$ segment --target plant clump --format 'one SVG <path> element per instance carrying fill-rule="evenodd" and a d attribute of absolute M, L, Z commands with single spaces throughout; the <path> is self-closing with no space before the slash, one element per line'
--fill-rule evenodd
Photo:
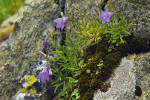
<path fill-rule="evenodd" d="M 126 49 L 122 48 L 123 47 L 127 48 L 129 47 L 124 45 L 129 41 L 126 41 L 125 37 L 130 36 L 130 33 L 127 31 L 131 24 L 124 23 L 124 20 L 127 15 L 122 14 L 122 18 L 117 17 L 115 12 L 106 12 L 101 10 L 101 15 L 97 15 L 100 13 L 97 8 L 93 8 L 95 12 L 96 10 L 96 14 L 93 14 L 84 16 L 80 13 L 80 9 L 73 5 L 75 11 L 75 15 L 80 19 L 79 21 L 75 20 L 74 17 L 70 16 L 66 17 L 61 12 L 62 18 L 57 18 L 53 21 L 56 23 L 56 30 L 60 29 L 66 34 L 66 38 L 63 44 L 56 41 L 56 36 L 55 29 L 48 31 L 52 34 L 45 38 L 44 47 L 44 53 L 41 51 L 38 53 L 43 56 L 48 61 L 47 66 L 43 71 L 38 74 L 36 78 L 41 80 L 43 84 L 49 80 L 49 74 L 56 79 L 52 83 L 53 87 L 55 88 L 54 93 L 58 92 L 58 89 L 63 88 L 59 93 L 61 96 L 59 100 L 65 99 L 74 100 L 92 100 L 93 96 L 95 90 L 100 89 L 105 92 L 110 88 L 110 84 L 103 83 L 111 76 L 114 69 L 118 66 L 121 59 L 126 53 Z M 72 24 L 70 25 L 76 29 L 68 32 L 64 31 L 65 27 L 68 23 Z M 54 43 L 51 46 L 54 50 L 48 50 L 47 45 L 50 40 Z M 51 52 L 55 55 L 49 55 L 45 52 Z"/>

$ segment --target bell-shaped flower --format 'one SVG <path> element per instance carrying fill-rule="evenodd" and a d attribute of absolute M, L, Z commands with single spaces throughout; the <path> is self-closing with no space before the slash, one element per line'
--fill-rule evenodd
<path fill-rule="evenodd" d="M 46 53 L 47 45 L 47 39 L 45 39 L 44 44 L 44 49 Z"/>
<path fill-rule="evenodd" d="M 39 73 L 37 77 L 37 79 L 41 79 L 42 83 L 45 83 L 46 80 L 49 81 L 49 75 L 52 75 L 52 71 L 50 66 L 46 67 L 46 68 L 42 70 L 43 71 Z"/>
<path fill-rule="evenodd" d="M 53 21 L 56 23 L 57 23 L 56 28 L 60 28 L 63 29 L 68 22 L 69 18 L 70 17 L 61 17 L 63 18 L 58 18 Z"/>
<path fill-rule="evenodd" d="M 110 23 L 110 19 L 113 17 L 114 13 L 112 12 L 105 12 L 101 10 L 101 14 L 97 16 L 98 18 L 102 19 L 102 24 L 104 25 L 106 22 Z"/>
<path fill-rule="evenodd" d="M 98 14 L 99 14 L 99 12 L 97 8 L 93 8 L 94 11 Z"/>

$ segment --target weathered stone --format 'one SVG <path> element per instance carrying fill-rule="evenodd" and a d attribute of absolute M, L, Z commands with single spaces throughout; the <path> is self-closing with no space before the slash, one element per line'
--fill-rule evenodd
<path fill-rule="evenodd" d="M 133 36 L 145 38 L 150 38 L 150 0 L 109 0 L 107 3 L 107 5 L 105 5 L 105 9 L 107 9 L 109 11 L 113 11 L 113 10 L 117 11 L 118 16 L 119 15 L 123 12 L 125 12 L 125 14 L 129 13 L 128 14 L 125 21 L 128 22 L 129 22 L 133 23 L 131 27 L 130 28 L 130 32 L 133 32 L 131 33 L 135 35 Z"/>
<path fill-rule="evenodd" d="M 16 94 L 21 88 L 20 80 L 25 76 L 23 75 L 31 75 L 35 73 L 33 69 L 35 69 L 40 63 L 44 58 L 39 55 L 37 51 L 43 50 L 43 45 L 45 37 L 44 33 L 46 29 L 55 27 L 55 23 L 52 21 L 59 16 L 60 16 L 61 7 L 64 1 L 60 1 L 59 4 L 56 4 L 55 1 L 47 0 L 35 0 L 37 1 L 33 1 L 28 4 L 28 8 L 24 11 L 23 15 L 19 18 L 15 24 L 14 30 L 12 34 L 8 40 L 3 43 L 0 47 L 0 90 L 1 90 L 0 94 L 0 98 L 4 97 L 4 99 L 12 96 Z M 51 98 L 55 95 L 53 95 L 53 91 L 50 91 L 52 92 L 48 92 L 52 95 L 47 94 L 46 98 Z M 47 87 L 47 89 L 51 88 L 52 89 L 52 87 Z M 56 33 L 60 34 L 60 31 Z M 51 44 L 49 40 L 49 45 Z M 47 47 L 50 49 L 50 46 Z"/>
<path fill-rule="evenodd" d="M 101 92 L 99 89 L 94 95 L 94 96 L 93 100 L 118 100 L 116 99 L 123 100 L 137 100 L 141 99 L 142 100 L 146 100 L 150 98 L 150 94 L 149 96 L 150 90 L 150 76 L 149 70 L 150 72 L 150 62 L 149 64 L 150 58 L 149 59 L 150 53 L 146 53 L 144 54 L 128 56 L 129 60 L 125 58 L 123 58 L 118 68 L 115 69 L 114 74 L 107 82 L 108 82 L 112 85 L 111 86 L 107 92 Z"/>
<path fill-rule="evenodd" d="M 81 11 L 81 14 L 85 16 L 86 14 L 90 14 L 94 13 L 93 8 L 97 7 L 99 10 L 103 9 L 106 11 L 112 11 L 117 8 L 119 16 L 123 12 L 121 11 L 129 12 L 129 16 L 127 16 L 126 22 L 133 22 L 133 26 L 130 28 L 130 32 L 139 37 L 144 37 L 149 36 L 149 25 L 150 27 L 149 20 L 149 0 L 142 1 L 141 3 L 137 2 L 132 2 L 125 0 L 110 0 L 105 4 L 107 0 L 34 0 L 28 4 L 28 7 L 20 18 L 15 24 L 15 27 L 11 37 L 4 43 L 0 47 L 0 99 L 9 99 L 18 92 L 21 88 L 20 80 L 26 75 L 31 75 L 35 73 L 36 75 L 37 67 L 41 65 L 41 62 L 44 58 L 38 55 L 38 51 L 43 50 L 43 46 L 44 40 L 47 34 L 46 34 L 45 30 L 49 28 L 54 29 L 55 25 L 53 21 L 56 18 L 60 17 L 60 11 L 64 12 L 65 16 L 71 16 L 75 14 L 71 4 L 75 4 Z M 144 54 L 147 60 L 138 58 L 137 63 L 135 60 L 135 65 L 133 69 L 135 76 L 135 81 L 133 76 L 131 70 L 133 66 L 128 66 L 134 64 L 130 61 L 125 59 L 123 62 L 126 62 L 125 66 L 118 67 L 122 73 L 118 72 L 116 74 L 122 82 L 124 81 L 126 82 L 127 94 L 125 94 L 125 90 L 123 90 L 114 85 L 116 84 L 121 84 L 117 83 L 117 77 L 116 78 L 110 89 L 108 90 L 110 94 L 108 95 L 111 97 L 117 98 L 113 93 L 115 93 L 119 90 L 121 90 L 123 94 L 119 93 L 118 98 L 120 98 L 126 96 L 130 99 L 133 98 L 139 98 L 134 95 L 135 88 L 133 86 L 138 85 L 142 89 L 145 99 L 149 99 L 150 88 L 149 87 L 149 71 L 148 55 Z M 24 98 L 40 99 L 47 100 L 47 98 L 51 99 L 55 96 L 53 92 L 53 88 L 51 87 L 51 83 L 46 83 L 45 86 L 41 84 L 37 83 L 34 87 L 40 87 L 40 93 L 35 97 L 31 95 L 29 96 L 22 94 L 18 94 Z M 56 35 L 61 38 L 57 38 L 60 43 L 62 35 L 60 30 L 56 30 Z M 67 24 L 67 33 L 74 28 L 69 24 Z M 95 96 L 94 98 L 98 99 L 102 92 L 97 92 L 98 97 Z M 50 44 L 52 44 L 50 40 L 48 43 L 48 49 L 51 50 Z M 131 82 L 128 77 L 124 77 L 126 76 L 132 77 Z M 129 85 L 133 87 L 130 91 Z M 142 65 L 139 67 L 135 67 L 140 65 L 137 64 L 139 63 Z M 108 98 L 108 96 L 103 96 L 103 98 Z M 110 91 L 112 87 L 115 90 Z M 75 17 L 76 21 L 79 19 Z M 121 80 L 123 78 L 128 80 Z M 106 95 L 108 92 L 102 94 Z M 146 61 L 143 64 L 142 61 Z M 147 65 L 144 64 L 148 63 Z M 105 5 L 105 10 L 104 8 Z"/>
<path fill-rule="evenodd" d="M 150 53 L 144 53 L 146 54 L 141 54 L 137 56 L 134 63 L 135 63 L 135 65 L 133 69 L 133 71 L 135 75 L 136 83 L 136 87 L 140 87 L 138 88 L 141 88 L 141 93 L 140 95 L 140 90 L 137 88 L 136 92 L 135 93 L 135 100 L 139 100 L 139 98 L 142 100 L 149 100 L 150 98 L 150 94 L 149 96 L 150 92 L 150 62 L 149 64 L 150 60 Z"/>
<path fill-rule="evenodd" d="M 132 100 L 133 96 L 134 96 L 135 86 L 135 76 L 132 72 L 132 69 L 134 66 L 133 62 L 130 60 L 125 59 L 127 58 L 123 58 L 118 68 L 116 68 L 114 72 L 114 76 L 110 79 L 111 81 L 110 82 L 111 86 L 107 92 L 101 92 L 99 89 L 95 94 L 93 100 Z"/>

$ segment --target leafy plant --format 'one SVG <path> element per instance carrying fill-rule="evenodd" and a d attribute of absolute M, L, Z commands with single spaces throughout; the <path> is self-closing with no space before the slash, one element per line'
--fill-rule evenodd
<path fill-rule="evenodd" d="M 102 24 L 101 25 L 102 21 L 103 20 L 92 18 L 96 16 L 94 15 L 92 15 L 90 19 L 89 18 L 89 16 L 86 16 L 88 17 L 86 18 L 90 20 L 86 20 L 85 19 L 84 17 L 81 22 L 78 22 L 78 27 L 76 27 L 75 33 L 76 33 L 81 37 L 85 36 L 84 37 L 86 38 L 85 41 L 90 41 L 94 43 L 92 45 L 96 44 L 100 42 L 105 39 L 107 39 L 108 43 L 111 46 L 108 49 L 109 53 L 115 46 L 120 46 L 118 45 L 125 43 L 125 40 L 123 40 L 123 37 L 131 34 L 127 31 L 131 24 L 132 23 L 128 24 L 125 24 L 124 21 L 127 15 L 126 16 L 122 15 L 122 18 L 118 18 L 118 17 L 114 15 L 112 18 L 110 23 L 107 23 L 103 25 Z M 122 20 L 119 20 L 120 19 Z"/>
<path fill-rule="evenodd" d="M 73 87 L 76 87 L 78 81 L 74 78 L 79 75 L 80 71 L 84 65 L 84 60 L 83 58 L 84 54 L 83 52 L 87 46 L 89 46 L 100 43 L 101 42 L 105 39 L 105 41 L 107 41 L 109 45 L 108 51 L 110 52 L 115 46 L 119 46 L 120 44 L 125 43 L 125 40 L 123 40 L 123 37 L 130 34 L 127 30 L 131 24 L 126 25 L 125 23 L 124 25 L 124 20 L 126 16 L 121 18 L 121 20 L 118 20 L 119 18 L 115 16 L 110 20 L 111 22 L 105 23 L 101 24 L 102 22 L 103 21 L 97 18 L 96 20 L 94 13 L 92 16 L 86 15 L 86 17 L 84 17 L 80 14 L 80 10 L 75 7 L 74 7 L 77 12 L 76 16 L 80 16 L 81 20 L 82 21 L 77 21 L 71 17 L 70 17 L 73 24 L 70 25 L 75 26 L 75 31 L 71 30 L 71 32 L 70 33 L 66 33 L 67 37 L 65 41 L 64 39 L 65 45 L 62 45 L 56 42 L 55 36 L 54 32 L 50 38 L 54 41 L 52 47 L 55 48 L 52 52 L 55 54 L 54 58 L 55 60 L 53 64 L 49 62 L 52 68 L 53 74 L 56 78 L 56 80 L 52 83 L 55 88 L 54 92 L 56 92 L 61 86 L 62 90 L 60 93 L 62 97 L 63 98 L 67 99 L 69 98 L 75 100 L 79 99 L 80 96 L 77 88 L 74 89 Z M 69 18 L 63 16 L 62 18 L 58 18 L 53 21 L 57 23 L 57 28 L 59 28 L 63 29 L 66 24 L 67 23 Z M 103 60 L 101 58 L 98 65 L 100 70 L 103 64 Z M 88 68 L 85 72 L 89 73 L 92 71 Z M 100 73 L 96 70 L 96 74 Z M 55 66 L 56 62 L 58 67 Z M 108 14 L 111 12 L 105 12 Z M 72 37 L 76 37 L 77 38 L 72 38 Z M 69 93 L 70 94 L 72 95 L 70 97 Z"/>
<path fill-rule="evenodd" d="M 60 66 L 58 67 L 54 66 L 56 65 L 50 65 L 52 66 L 52 70 L 54 74 L 52 74 L 58 78 L 53 82 L 53 86 L 55 87 L 55 91 L 53 92 L 56 92 L 58 88 L 62 86 L 63 88 L 61 92 L 59 93 L 65 98 L 71 97 L 67 94 L 69 94 L 75 85 L 78 81 L 74 77 L 78 75 L 79 75 L 81 67 L 83 64 L 83 54 L 84 56 L 83 50 L 87 44 L 87 42 L 83 41 L 84 40 L 80 37 L 73 39 L 72 36 L 73 38 L 72 34 L 68 34 L 67 32 L 67 39 L 65 41 L 65 45 L 61 46 L 58 42 L 58 44 L 54 43 L 56 42 L 53 37 L 53 39 L 54 45 L 51 47 L 56 48 L 55 51 L 50 51 L 53 52 L 55 54 L 54 58 L 56 63 Z"/>
<path fill-rule="evenodd" d="M 109 52 L 117 46 L 121 44 L 126 43 L 124 39 L 123 38 L 124 36 L 131 35 L 130 34 L 127 30 L 131 24 L 125 24 L 124 22 L 125 16 L 122 17 L 121 20 L 112 12 L 106 12 L 102 11 L 101 10 L 102 14 L 98 16 L 98 19 L 95 14 L 90 15 L 92 16 L 86 15 L 86 17 L 85 17 L 81 14 L 79 9 L 74 5 L 73 6 L 77 12 L 76 11 L 76 16 L 80 16 L 81 20 L 77 21 L 72 17 L 70 17 L 71 23 L 70 25 L 73 27 L 75 26 L 75 30 L 71 30 L 70 33 L 66 32 L 66 40 L 64 40 L 64 45 L 59 44 L 61 43 L 57 43 L 55 31 L 55 29 L 48 31 L 52 34 L 51 35 L 45 39 L 44 45 L 45 53 L 46 51 L 48 41 L 52 41 L 53 42 L 51 46 L 54 49 L 49 52 L 51 52 L 55 55 L 51 55 L 51 59 L 49 59 L 48 55 L 44 54 L 42 51 L 38 52 L 48 60 L 48 65 L 50 65 L 49 70 L 44 70 L 37 76 L 41 75 L 40 79 L 44 81 L 41 83 L 45 83 L 46 78 L 48 81 L 49 79 L 49 75 L 51 75 L 55 76 L 55 80 L 51 83 L 55 88 L 54 92 L 56 93 L 57 90 L 60 89 L 62 90 L 58 93 L 62 96 L 59 100 L 65 99 L 74 100 L 78 100 L 80 97 L 79 89 L 77 85 L 78 81 L 76 77 L 79 77 L 80 71 L 88 64 L 83 64 L 87 62 L 85 61 L 84 60 L 84 51 L 87 47 L 103 42 L 101 41 L 106 41 L 108 45 L 108 48 L 107 48 Z M 64 16 L 61 12 L 62 18 L 58 18 L 53 21 L 57 23 L 56 28 L 61 28 L 62 31 L 66 25 L 69 21 L 69 17 L 64 17 Z M 98 70 L 93 72 L 96 74 L 99 74 L 99 72 L 103 66 L 103 61 L 101 57 L 100 59 L 100 56 L 94 56 L 94 58 L 90 58 L 100 61 L 97 63 L 96 61 L 96 65 L 98 68 Z M 91 73 L 92 76 L 92 68 L 88 68 L 84 70 L 87 74 Z M 96 13 L 99 14 L 97 9 L 95 8 Z M 97 80 L 93 79 L 92 84 Z M 100 51 L 99 55 L 102 53 Z M 51 69 L 52 67 L 52 71 L 51 73 Z"/>

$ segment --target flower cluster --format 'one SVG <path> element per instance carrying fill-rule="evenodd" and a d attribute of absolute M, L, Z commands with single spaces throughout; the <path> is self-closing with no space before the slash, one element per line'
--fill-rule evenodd
<path fill-rule="evenodd" d="M 76 23 L 75 31 L 68 34 L 66 31 L 66 33 L 67 37 L 65 41 L 64 39 L 65 45 L 61 46 L 56 40 L 55 33 L 55 28 L 51 29 L 48 29 L 47 33 L 51 33 L 51 35 L 47 37 L 46 38 L 44 42 L 44 48 L 43 52 L 39 50 L 39 54 L 48 60 L 49 56 L 47 54 L 47 45 L 49 41 L 49 37 L 51 37 L 52 41 L 51 47 L 56 49 L 51 49 L 52 54 L 53 53 L 57 53 L 53 56 L 55 57 L 50 57 L 51 60 L 46 64 L 49 66 L 44 67 L 42 71 L 35 77 L 31 77 L 29 81 L 32 81 L 33 78 L 35 80 L 32 82 L 28 82 L 31 83 L 27 86 L 30 86 L 37 81 L 37 79 L 41 80 L 42 83 L 46 83 L 45 82 L 50 80 L 48 76 L 52 75 L 52 69 L 53 71 L 53 76 L 56 76 L 54 81 L 52 83 L 55 88 L 54 93 L 56 92 L 58 88 L 63 86 L 62 92 L 61 90 L 60 92 L 61 96 L 65 98 L 65 99 L 69 97 L 71 99 L 75 97 L 75 100 L 78 100 L 80 97 L 79 89 L 78 87 L 72 92 L 72 87 L 76 87 L 79 80 L 74 78 L 76 76 L 80 76 L 81 68 L 86 66 L 85 62 L 83 49 L 88 46 L 92 45 L 97 44 L 105 39 L 109 40 L 109 45 L 107 48 L 108 52 L 115 47 L 115 45 L 119 44 L 124 43 L 123 39 L 121 38 L 125 35 L 122 34 L 127 30 L 129 26 L 123 26 L 120 28 L 116 27 L 116 22 L 118 26 L 118 22 L 114 20 L 110 23 L 110 19 L 114 16 L 114 12 L 106 12 L 102 10 L 101 9 L 101 13 L 99 12 L 97 8 L 92 9 L 96 12 L 96 17 L 97 17 L 101 20 L 95 21 L 93 17 L 93 15 L 90 19 L 88 15 L 86 17 L 91 20 L 89 20 L 85 22 L 85 17 L 84 19 L 82 15 L 81 17 L 81 21 L 76 22 L 76 20 L 75 20 L 70 17 L 71 20 Z M 63 30 L 67 24 L 69 20 L 69 17 L 65 17 L 61 11 L 61 18 L 57 18 L 53 20 L 56 24 L 56 28 L 59 29 Z M 79 34 L 76 38 L 72 38 L 72 33 L 74 34 L 75 33 Z M 91 69 L 85 70 L 88 74 L 92 73 Z M 75 4 L 72 5 L 78 12 L 79 10 Z M 55 67 L 55 61 L 59 66 Z M 100 66 L 103 64 L 101 63 L 98 65 Z M 80 13 L 76 14 L 80 16 Z M 71 95 L 67 93 L 73 93 Z M 122 23 L 121 24 L 119 23 L 121 27 Z M 115 19 L 116 17 L 112 18 Z M 24 88 L 27 89 L 27 88 L 28 87 Z M 109 23 L 111 24 L 106 24 Z"/>
<path fill-rule="evenodd" d="M 37 79 L 41 79 L 42 83 L 45 83 L 46 80 L 49 81 L 49 75 L 52 75 L 51 67 L 49 66 L 44 69 L 43 70 L 43 71 L 38 74 Z M 110 19 L 113 17 L 114 13 L 112 12 L 105 12 L 101 10 L 101 14 L 97 16 L 98 18 L 102 19 L 102 22 L 103 26 L 106 22 L 110 23 Z M 61 28 L 61 30 L 64 29 L 64 28 L 68 22 L 69 18 L 70 17 L 61 17 L 63 18 L 58 18 L 53 21 L 56 23 L 57 23 L 56 28 Z M 45 39 L 44 45 L 44 49 L 46 53 L 47 45 L 47 41 L 49 40 Z M 39 55 L 40 54 L 45 57 L 46 55 L 41 51 L 39 51 Z M 94 10 L 94 12 L 95 10 L 97 14 L 98 12 L 98 11 L 95 7 Z"/>
<path fill-rule="evenodd" d="M 42 72 L 41 72 L 37 75 L 37 79 L 41 79 L 42 83 L 45 83 L 47 79 L 48 82 L 49 80 L 49 75 L 52 75 L 52 71 L 50 66 L 47 67 L 42 70 Z M 69 17 L 64 17 L 62 18 L 58 18 L 53 21 L 56 23 L 57 23 L 56 28 L 60 28 L 63 29 L 66 25 L 68 23 Z M 49 40 L 45 39 L 44 44 L 44 49 L 45 53 L 47 49 L 47 41 Z M 39 54 L 45 57 L 46 57 L 46 53 L 45 55 L 42 51 L 39 51 Z M 52 32 L 51 29 L 50 32 Z"/>

